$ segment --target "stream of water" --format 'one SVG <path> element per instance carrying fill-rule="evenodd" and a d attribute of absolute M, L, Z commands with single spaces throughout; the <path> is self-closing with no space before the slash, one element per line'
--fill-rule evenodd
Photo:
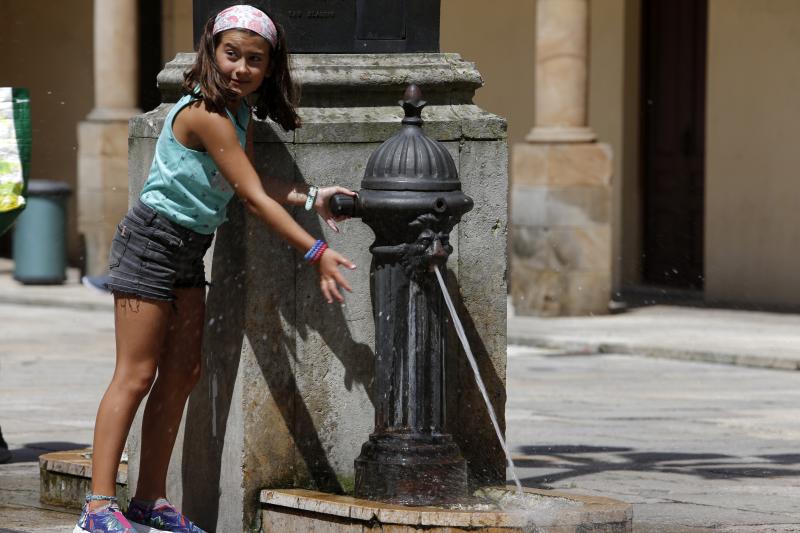
<path fill-rule="evenodd" d="M 497 421 L 496 415 L 491 403 L 476 362 L 462 325 L 456 313 L 454 306 L 450 297 L 444 280 L 437 266 L 434 265 L 434 269 L 447 306 L 451 315 L 457 334 L 461 342 L 475 376 L 477 384 L 485 402 L 494 428 L 502 448 L 505 453 L 512 477 L 516 485 L 518 494 L 523 495 L 522 487 L 517 475 L 511 455 Z"/>

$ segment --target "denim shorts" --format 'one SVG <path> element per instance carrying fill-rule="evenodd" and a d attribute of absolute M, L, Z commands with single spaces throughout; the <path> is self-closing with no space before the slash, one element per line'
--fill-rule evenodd
<path fill-rule="evenodd" d="M 139 200 L 129 211 L 119 224 L 113 239 L 109 255 L 110 279 L 106 285 L 112 292 L 132 295 L 147 299 L 173 301 L 177 298 L 172 289 L 205 287 L 206 283 L 203 258 L 213 239 L 213 235 L 204 235 L 170 221 Z"/>

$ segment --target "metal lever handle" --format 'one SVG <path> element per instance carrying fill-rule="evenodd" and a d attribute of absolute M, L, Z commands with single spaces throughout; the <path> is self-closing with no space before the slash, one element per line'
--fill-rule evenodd
<path fill-rule="evenodd" d="M 356 216 L 357 206 L 356 204 L 357 200 L 356 198 L 345 194 L 334 194 L 329 201 L 329 205 L 332 213 L 336 216 L 343 216 L 352 217 Z"/>

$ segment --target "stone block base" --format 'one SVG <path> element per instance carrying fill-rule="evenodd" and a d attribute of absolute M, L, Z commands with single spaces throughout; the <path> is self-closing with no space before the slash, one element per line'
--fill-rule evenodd
<path fill-rule="evenodd" d="M 632 531 L 632 505 L 607 498 L 580 496 L 544 490 L 525 489 L 523 508 L 511 511 L 470 509 L 467 505 L 457 509 L 444 507 L 413 507 L 394 505 L 298 489 L 266 490 L 261 492 L 262 514 L 262 530 L 290 533 L 322 532 L 339 533 L 399 532 L 454 533 L 482 531 L 497 533 L 520 533 L 534 531 L 542 533 L 626 533 Z M 518 499 L 516 495 L 505 489 L 487 489 L 487 494 L 491 497 Z"/>
<path fill-rule="evenodd" d="M 90 492 L 92 471 L 90 454 L 91 448 L 80 450 L 48 453 L 39 457 L 40 475 L 40 499 L 42 503 L 63 507 L 78 509 L 82 507 L 87 493 Z M 126 510 L 129 499 L 127 485 L 127 464 L 120 464 L 118 471 L 116 483 L 116 492 L 121 507 Z"/>
<path fill-rule="evenodd" d="M 515 312 L 520 315 L 563 316 L 607 314 L 611 291 L 611 151 L 607 145 L 596 143 L 576 143 L 572 144 L 517 144 L 513 151 L 512 220 L 510 233 L 511 255 L 511 294 Z"/>
<path fill-rule="evenodd" d="M 521 261 L 513 261 L 512 266 L 513 275 L 522 278 L 514 282 L 512 293 L 512 304 L 516 313 L 522 315 L 553 316 L 581 316 L 607 313 L 611 288 L 611 275 L 593 272 L 584 272 L 562 273 L 535 269 Z"/>

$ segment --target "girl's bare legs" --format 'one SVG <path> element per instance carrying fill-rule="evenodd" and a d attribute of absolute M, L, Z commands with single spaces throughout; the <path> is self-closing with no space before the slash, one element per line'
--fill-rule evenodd
<path fill-rule="evenodd" d="M 92 492 L 97 495 L 114 496 L 116 491 L 115 482 L 122 451 L 135 413 L 141 401 L 150 389 L 155 376 L 159 356 L 163 351 L 165 336 L 172 312 L 171 303 L 115 295 L 116 366 L 112 379 L 100 403 L 95 424 L 92 463 Z M 103 501 L 91 501 L 89 507 L 93 509 L 108 503 Z"/>
<path fill-rule="evenodd" d="M 175 289 L 177 297 L 176 307 L 169 329 L 164 350 L 158 362 L 158 376 L 148 398 L 142 423 L 140 469 L 135 498 L 142 500 L 153 500 L 166 496 L 166 477 L 170 458 L 185 405 L 189 395 L 199 379 L 201 371 L 201 352 L 205 310 L 205 288 Z"/>

